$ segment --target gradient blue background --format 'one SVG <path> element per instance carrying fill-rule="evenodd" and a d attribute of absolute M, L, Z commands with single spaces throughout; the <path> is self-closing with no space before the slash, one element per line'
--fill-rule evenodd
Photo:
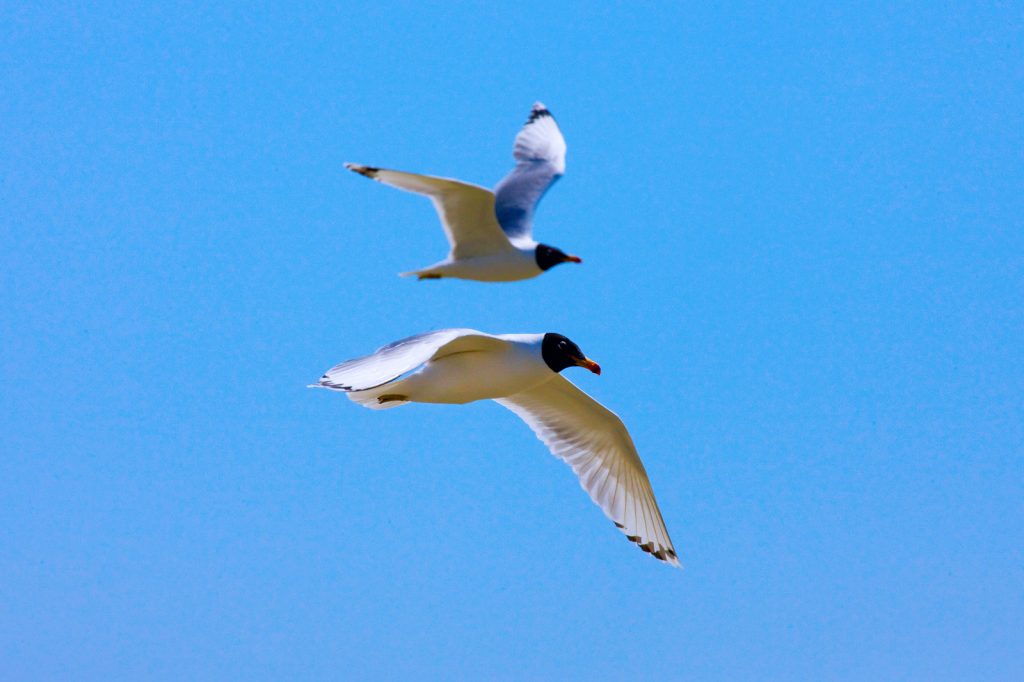
<path fill-rule="evenodd" d="M 556 679 L 1021 679 L 1024 671 L 1024 12 L 1020 5 L 868 4 L 852 8 L 675 6 L 454 3 L 431 9 L 415 2 L 296 8 L 6 3 L 0 13 L 0 295 L 0 674 L 7 680 Z M 413 406 L 378 414 L 306 385 L 330 365 L 409 334 L 451 325 L 501 332 L 563 331 L 605 367 L 604 376 L 568 375 L 624 418 L 639 445 L 685 570 L 665 568 L 627 543 L 522 423 L 497 405 Z M 586 259 L 517 285 L 406 281 L 395 274 L 440 259 L 447 249 L 429 203 L 344 172 L 345 159 L 493 184 L 510 168 L 511 141 L 536 98 L 554 111 L 569 142 L 568 172 L 540 206 L 537 236 Z"/>

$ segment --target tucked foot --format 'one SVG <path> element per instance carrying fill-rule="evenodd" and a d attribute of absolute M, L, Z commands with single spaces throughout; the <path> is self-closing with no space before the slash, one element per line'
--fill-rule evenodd
<path fill-rule="evenodd" d="M 443 275 L 437 274 L 422 274 L 418 276 L 418 280 L 437 279 L 441 279 Z"/>
<path fill-rule="evenodd" d="M 378 397 L 378 404 L 384 404 L 389 402 L 400 401 L 406 401 L 408 400 L 407 396 L 396 394 L 386 394 Z"/>

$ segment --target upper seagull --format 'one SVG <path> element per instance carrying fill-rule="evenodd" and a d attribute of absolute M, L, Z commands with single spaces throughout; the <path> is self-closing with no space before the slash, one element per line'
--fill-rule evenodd
<path fill-rule="evenodd" d="M 349 163 L 345 164 L 350 170 L 388 185 L 430 197 L 442 223 L 451 249 L 446 259 L 427 267 L 400 274 L 404 276 L 417 275 L 421 280 L 448 277 L 490 282 L 505 282 L 532 278 L 558 264 L 567 262 L 580 263 L 581 259 L 551 246 L 536 242 L 532 236 L 533 214 L 538 203 L 547 190 L 565 171 L 566 143 L 552 115 L 542 103 L 536 102 L 527 121 L 515 138 L 513 154 L 517 166 L 491 191 L 483 187 L 451 179 L 421 175 Z"/>
<path fill-rule="evenodd" d="M 632 542 L 661 561 L 679 567 L 679 561 L 656 502 L 646 471 L 623 421 L 558 373 L 569 367 L 580 366 L 600 375 L 600 366 L 586 357 L 575 343 L 558 333 L 492 335 L 469 329 L 444 329 L 403 339 L 382 347 L 371 355 L 344 362 L 327 371 L 314 386 L 345 392 L 351 400 L 371 409 L 385 409 L 413 402 L 459 404 L 490 398 L 518 415 L 557 457 L 569 464 L 594 502 Z"/>

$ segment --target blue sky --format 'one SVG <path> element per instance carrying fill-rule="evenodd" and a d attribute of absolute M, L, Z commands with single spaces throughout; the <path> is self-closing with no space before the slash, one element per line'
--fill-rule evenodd
<path fill-rule="evenodd" d="M 622 679 L 648 673 L 675 679 L 1019 679 L 1024 672 L 1024 314 L 1024 12 L 1021 7 L 882 3 L 843 7 L 718 5 L 639 8 L 632 4 L 411 3 L 270 8 L 19 3 L 0 8 L 0 295 L 0 671 L 6 679 Z M 562 331 L 603 365 L 602 377 L 572 371 L 570 378 L 621 415 L 636 439 L 685 569 L 671 571 L 629 545 L 522 423 L 497 405 L 413 406 L 378 414 L 305 386 L 330 365 L 411 333 L 453 325 L 500 333 Z M 536 234 L 586 261 L 510 285 L 400 280 L 395 273 L 437 261 L 447 249 L 428 203 L 344 172 L 343 160 L 445 175 L 492 186 L 509 168 L 512 137 L 537 98 L 553 110 L 569 142 L 568 172 L 541 204 Z"/>

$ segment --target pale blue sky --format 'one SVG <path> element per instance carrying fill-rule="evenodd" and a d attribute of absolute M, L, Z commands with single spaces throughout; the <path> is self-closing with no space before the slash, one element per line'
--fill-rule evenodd
<path fill-rule="evenodd" d="M 846 8 L 611 4 L 451 3 L 435 9 L 412 3 L 267 8 L 9 3 L 0 10 L 0 382 L 0 674 L 16 680 L 623 679 L 1021 679 L 1024 637 L 1024 10 L 1013 3 L 990 6 L 879 3 Z M 376 414 L 306 385 L 330 365 L 406 335 L 450 325 L 500 332 L 564 332 L 604 367 L 601 378 L 576 370 L 567 376 L 624 417 L 645 461 L 685 570 L 662 567 L 625 541 L 524 425 L 498 405 L 413 406 Z M 407 281 L 395 274 L 442 258 L 447 247 L 428 203 L 344 172 L 343 160 L 439 174 L 492 186 L 509 169 L 512 138 L 537 98 L 553 110 L 569 142 L 568 171 L 540 205 L 537 236 L 585 259 L 519 285 Z"/>

